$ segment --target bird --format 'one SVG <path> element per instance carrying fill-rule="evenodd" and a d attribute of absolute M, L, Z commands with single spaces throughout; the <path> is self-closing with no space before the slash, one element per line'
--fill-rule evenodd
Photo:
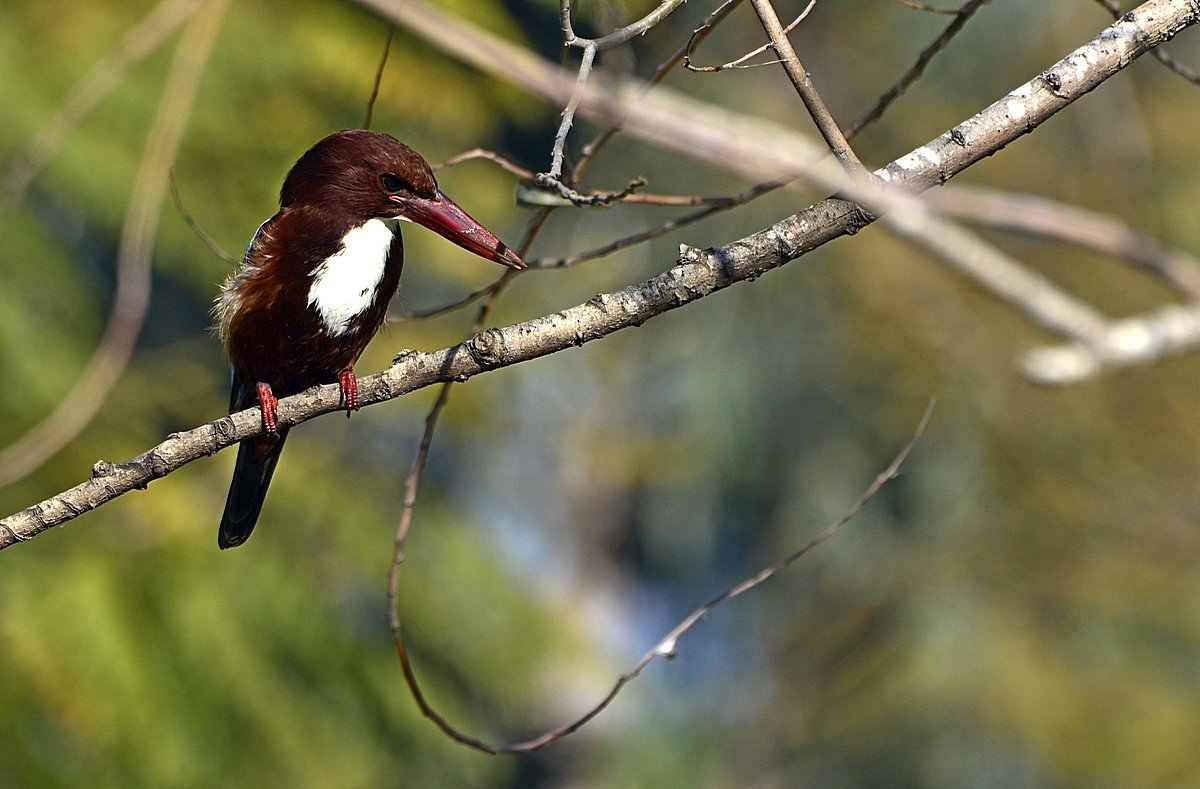
<path fill-rule="evenodd" d="M 222 285 L 213 309 L 214 328 L 232 368 L 231 413 L 260 406 L 263 434 L 240 441 L 234 473 L 217 535 L 221 550 L 243 544 L 254 529 L 289 428 L 278 423 L 277 400 L 316 385 L 338 383 L 347 414 L 357 408 L 357 379 L 352 368 L 384 321 L 388 304 L 398 288 L 404 259 L 400 222 L 420 224 L 479 256 L 516 270 L 526 267 L 521 257 L 441 192 L 430 166 L 414 149 L 385 133 L 349 128 L 324 137 L 303 154 L 290 169 L 281 187 L 279 210 L 258 228 L 237 270 Z"/>

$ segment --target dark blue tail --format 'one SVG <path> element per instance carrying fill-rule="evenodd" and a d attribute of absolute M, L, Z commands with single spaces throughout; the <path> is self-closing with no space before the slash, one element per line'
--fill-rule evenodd
<path fill-rule="evenodd" d="M 221 549 L 236 547 L 248 539 L 258 519 L 273 473 L 286 438 L 286 431 L 282 430 L 277 437 L 261 436 L 242 441 L 239 447 L 234 473 L 218 535 L 218 544 Z"/>

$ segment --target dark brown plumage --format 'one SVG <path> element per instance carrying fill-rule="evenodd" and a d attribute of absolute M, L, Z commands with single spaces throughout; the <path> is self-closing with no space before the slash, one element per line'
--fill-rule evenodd
<path fill-rule="evenodd" d="M 215 307 L 216 329 L 233 369 L 232 412 L 260 405 L 266 434 L 242 442 L 219 534 L 221 549 L 244 543 L 254 527 L 288 429 L 277 426 L 274 401 L 319 384 L 339 382 L 347 409 L 356 408 L 356 380 L 351 370 L 384 320 L 388 303 L 398 288 L 404 257 L 398 222 L 406 220 L 422 224 L 476 254 L 514 268 L 525 267 L 519 257 L 440 192 L 429 165 L 414 150 L 385 134 L 362 130 L 347 130 L 325 137 L 302 156 L 288 173 L 281 191 L 280 210 L 257 231 L 238 271 L 225 282 Z"/>

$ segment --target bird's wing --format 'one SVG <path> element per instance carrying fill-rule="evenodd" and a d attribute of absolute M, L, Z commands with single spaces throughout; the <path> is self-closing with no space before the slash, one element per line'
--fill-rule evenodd
<path fill-rule="evenodd" d="M 231 378 L 230 413 L 235 413 L 241 411 L 258 404 L 256 391 L 239 380 L 231 368 L 230 374 Z"/>

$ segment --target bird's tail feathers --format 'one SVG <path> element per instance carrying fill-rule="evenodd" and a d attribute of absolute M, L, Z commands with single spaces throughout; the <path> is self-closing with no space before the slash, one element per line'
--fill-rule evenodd
<path fill-rule="evenodd" d="M 277 438 L 262 436 L 242 441 L 239 447 L 235 469 L 218 535 L 218 544 L 221 549 L 239 546 L 248 539 L 258 519 L 271 479 L 286 437 L 286 432 L 281 431 Z"/>

